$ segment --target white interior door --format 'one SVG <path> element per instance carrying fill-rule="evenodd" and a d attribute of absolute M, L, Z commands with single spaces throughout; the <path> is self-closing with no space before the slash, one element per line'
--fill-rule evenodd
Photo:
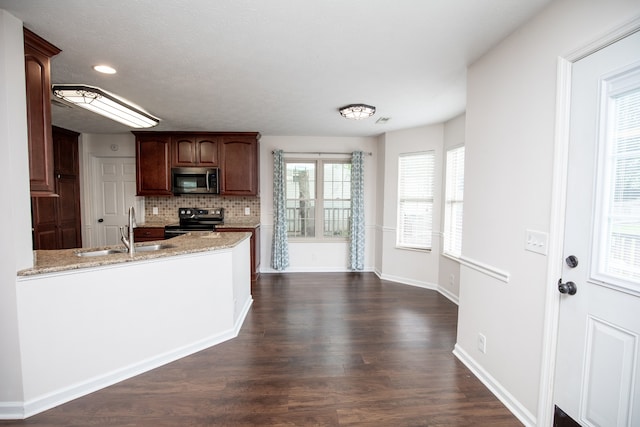
<path fill-rule="evenodd" d="M 576 266 L 569 259 L 565 264 L 562 279 L 558 339 L 553 403 L 583 426 L 640 426 L 640 91 L 640 33 L 636 33 L 575 63 L 572 76 L 570 143 L 564 251 L 565 258 L 575 257 Z M 576 293 L 570 296 L 571 284 L 575 284 Z"/>
<path fill-rule="evenodd" d="M 97 157 L 94 168 L 96 174 L 94 198 L 96 207 L 95 227 L 96 231 L 97 246 L 114 245 L 120 243 L 119 227 L 127 225 L 128 221 L 128 208 L 136 205 L 136 172 L 135 159 L 126 157 Z M 140 211 L 136 210 L 137 216 L 140 217 Z"/>

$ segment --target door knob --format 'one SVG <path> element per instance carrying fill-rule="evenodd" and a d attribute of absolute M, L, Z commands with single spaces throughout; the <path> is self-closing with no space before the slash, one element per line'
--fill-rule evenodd
<path fill-rule="evenodd" d="M 558 282 L 558 291 L 563 294 L 574 295 L 577 293 L 577 287 L 575 283 L 570 281 L 565 283 L 562 283 L 562 279 L 561 278 Z"/>
<path fill-rule="evenodd" d="M 99 220 L 98 218 L 98 223 L 101 223 L 105 221 L 103 220 L 105 219 L 101 218 Z"/>

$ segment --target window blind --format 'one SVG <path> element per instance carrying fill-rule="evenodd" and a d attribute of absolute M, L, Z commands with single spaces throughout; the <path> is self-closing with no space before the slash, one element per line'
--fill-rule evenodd
<path fill-rule="evenodd" d="M 447 151 L 446 158 L 445 199 L 444 230 L 444 253 L 457 257 L 461 257 L 462 237 L 463 204 L 464 192 L 464 161 L 465 151 L 464 147 L 458 147 Z"/>
<path fill-rule="evenodd" d="M 430 249 L 432 245 L 433 192 L 434 170 L 434 151 L 411 153 L 399 155 L 398 203 L 398 219 L 397 246 L 421 249 Z"/>
<path fill-rule="evenodd" d="M 606 231 L 604 251 L 601 252 L 603 272 L 618 278 L 640 284 L 640 87 L 611 98 L 612 113 L 609 117 L 609 127 L 612 131 L 607 142 L 609 155 L 607 159 L 608 182 L 604 205 L 605 215 L 601 217 L 604 222 L 600 228 Z"/>

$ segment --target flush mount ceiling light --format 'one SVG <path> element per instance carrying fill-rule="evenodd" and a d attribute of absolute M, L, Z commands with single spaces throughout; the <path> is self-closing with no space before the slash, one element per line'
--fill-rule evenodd
<path fill-rule="evenodd" d="M 357 120 L 365 119 L 375 114 L 376 108 L 365 104 L 351 104 L 346 106 L 339 109 L 340 114 L 344 117 L 348 119 L 352 119 Z"/>
<path fill-rule="evenodd" d="M 105 74 L 115 74 L 117 71 L 113 68 L 107 65 L 96 65 L 92 68 L 96 71 Z"/>
<path fill-rule="evenodd" d="M 99 88 L 86 85 L 53 85 L 52 89 L 55 96 L 63 100 L 134 128 L 147 128 L 155 126 L 159 123 L 159 119 L 143 111 L 126 101 Z"/>

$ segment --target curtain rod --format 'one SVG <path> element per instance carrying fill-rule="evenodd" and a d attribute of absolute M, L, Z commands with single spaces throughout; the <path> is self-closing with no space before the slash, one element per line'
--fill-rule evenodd
<path fill-rule="evenodd" d="M 302 154 L 323 155 L 350 155 L 353 153 L 351 152 L 293 152 L 283 151 L 283 154 Z M 368 155 L 371 156 L 373 152 L 363 152 L 364 155 Z M 275 153 L 275 149 L 272 153 L 273 154 Z"/>

